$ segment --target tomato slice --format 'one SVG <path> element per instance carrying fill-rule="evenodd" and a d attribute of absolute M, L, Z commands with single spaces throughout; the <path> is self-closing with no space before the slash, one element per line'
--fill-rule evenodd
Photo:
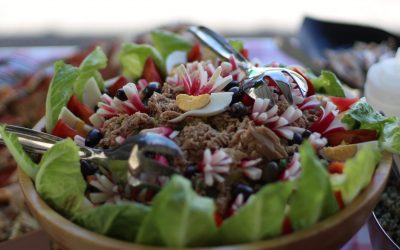
<path fill-rule="evenodd" d="M 290 219 L 288 218 L 290 217 L 285 217 L 282 224 L 282 234 L 285 235 L 289 234 L 293 232 L 293 230 Z"/>
<path fill-rule="evenodd" d="M 91 124 L 89 118 L 94 112 L 86 105 L 80 102 L 78 98 L 76 96 L 72 96 L 69 101 L 67 105 L 67 107 L 70 111 L 76 115 L 88 124 Z"/>
<path fill-rule="evenodd" d="M 201 47 L 199 43 L 195 43 L 194 45 L 188 53 L 187 58 L 189 63 L 190 62 L 197 61 L 201 61 Z"/>
<path fill-rule="evenodd" d="M 335 97 L 331 96 L 330 99 L 337 107 L 341 113 L 349 109 L 351 105 L 352 105 L 355 103 L 360 99 L 356 97 L 356 98 L 337 97 Z"/>
<path fill-rule="evenodd" d="M 116 81 L 108 88 L 108 93 L 109 91 L 110 96 L 114 97 L 119 89 L 126 85 L 129 81 L 128 79 L 123 76 L 119 76 Z"/>
<path fill-rule="evenodd" d="M 156 66 L 153 59 L 150 57 L 148 57 L 145 63 L 143 72 L 141 78 L 146 80 L 150 83 L 151 82 L 157 82 L 162 83 L 162 79 L 160 74 L 156 67 Z"/>
<path fill-rule="evenodd" d="M 249 53 L 248 49 L 244 48 L 240 51 L 240 54 L 244 55 L 242 56 L 245 57 L 247 60 L 249 57 Z"/>
<path fill-rule="evenodd" d="M 335 191 L 334 194 L 335 197 L 337 202 L 340 209 L 343 209 L 345 206 L 342 196 L 341 192 L 339 191 Z"/>
<path fill-rule="evenodd" d="M 217 226 L 218 227 L 220 227 L 222 225 L 223 221 L 223 219 L 221 215 L 216 211 L 215 211 L 214 215 L 214 219 Z"/>
<path fill-rule="evenodd" d="M 63 121 L 60 119 L 59 119 L 52 132 L 53 135 L 63 138 L 67 138 L 68 137 L 73 139 L 77 134 L 78 136 L 78 132 L 69 126 Z"/>
<path fill-rule="evenodd" d="M 334 161 L 329 164 L 328 169 L 331 174 L 342 174 L 344 169 L 344 162 L 340 162 Z"/>
<path fill-rule="evenodd" d="M 378 135 L 377 131 L 373 130 L 365 129 L 356 129 L 358 130 L 353 130 L 329 132 L 324 135 L 327 139 L 330 146 L 336 146 L 342 144 L 343 142 L 347 144 L 355 144 L 363 142 L 376 140 L 378 139 Z"/>

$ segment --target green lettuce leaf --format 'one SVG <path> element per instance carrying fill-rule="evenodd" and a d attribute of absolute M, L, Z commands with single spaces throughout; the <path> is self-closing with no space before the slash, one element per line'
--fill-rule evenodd
<path fill-rule="evenodd" d="M 215 234 L 217 229 L 215 224 L 214 217 L 215 206 L 212 199 L 199 196 L 192 188 L 190 181 L 180 176 L 173 176 L 171 180 L 157 195 L 153 201 L 151 212 L 146 217 L 140 229 L 136 239 L 137 243 L 163 246 L 174 247 L 200 246 L 209 244 Z"/>
<path fill-rule="evenodd" d="M 233 244 L 244 243 L 263 239 L 280 235 L 282 232 L 282 226 L 285 215 L 285 208 L 289 197 L 293 189 L 293 183 L 290 181 L 270 184 L 267 185 L 249 199 L 247 203 L 242 207 L 231 217 L 224 222 L 219 230 L 217 238 L 219 243 L 224 244 Z"/>
<path fill-rule="evenodd" d="M 381 153 L 377 150 L 372 147 L 366 146 L 361 148 L 353 158 L 346 161 L 344 169 L 342 174 L 336 174 L 331 176 L 331 181 L 333 189 L 341 192 L 342 198 L 345 204 L 349 204 L 360 192 L 363 189 L 369 184 L 371 180 L 376 166 L 381 158 Z"/>
<path fill-rule="evenodd" d="M 8 132 L 6 131 L 4 126 L 2 124 L 0 127 L 0 134 L 3 141 L 6 146 L 17 163 L 19 167 L 21 167 L 23 171 L 33 179 L 35 179 L 36 176 L 39 169 L 37 165 L 32 160 L 29 156 L 23 149 L 21 144 L 20 144 L 16 135 Z"/>
<path fill-rule="evenodd" d="M 237 51 L 239 52 L 244 48 L 244 44 L 243 41 L 239 40 L 229 40 L 230 45 Z"/>
<path fill-rule="evenodd" d="M 321 162 L 317 157 L 311 145 L 307 140 L 299 148 L 302 171 L 297 184 L 297 188 L 290 200 L 290 206 L 289 217 L 294 230 L 298 230 L 306 228 L 314 224 L 318 221 L 336 212 L 339 208 L 331 188 L 329 177 L 328 173 Z"/>
<path fill-rule="evenodd" d="M 39 164 L 39 169 L 35 181 L 37 191 L 40 195 L 51 207 L 68 217 L 74 214 L 81 209 L 81 205 L 84 198 L 84 194 L 86 187 L 86 183 L 81 173 L 78 148 L 71 139 L 65 139 L 65 140 L 58 142 L 44 154 L 42 159 Z"/>
<path fill-rule="evenodd" d="M 142 222 L 150 210 L 150 208 L 144 205 L 137 203 L 124 203 L 120 204 L 105 204 L 98 207 L 85 210 L 86 211 L 79 212 L 71 219 L 76 223 L 92 231 L 115 238 L 132 242 L 134 241 Z"/>
<path fill-rule="evenodd" d="M 79 70 L 79 75 L 74 84 L 74 94 L 82 101 L 84 89 L 88 80 L 93 76 L 101 91 L 104 89 L 104 81 L 101 75 L 98 70 L 105 68 L 107 65 L 107 57 L 100 47 L 96 47 L 96 49 L 92 52 L 84 59 L 80 65 Z"/>
<path fill-rule="evenodd" d="M 144 65 L 148 57 L 151 56 L 158 68 L 165 73 L 165 68 L 164 61 L 160 53 L 153 47 L 149 45 L 143 44 L 136 44 L 130 43 L 132 44 L 123 44 L 121 50 L 119 54 L 119 58 L 122 68 L 123 75 L 133 79 L 138 79 L 142 74 L 144 69 Z"/>
<path fill-rule="evenodd" d="M 73 66 L 64 64 L 62 61 L 59 61 L 54 64 L 54 74 L 51 82 L 49 88 L 46 99 L 46 132 L 51 133 L 57 121 L 62 108 L 66 106 L 69 100 L 73 93 L 73 85 L 79 74 L 79 69 Z"/>
<path fill-rule="evenodd" d="M 171 53 L 175 51 L 188 51 L 192 48 L 193 44 L 185 39 L 183 37 L 171 32 L 167 31 L 156 30 L 156 31 L 151 32 L 151 36 L 154 47 L 158 50 L 165 60 L 170 53 Z"/>
<path fill-rule="evenodd" d="M 379 141 L 382 148 L 390 152 L 400 154 L 400 131 L 399 122 L 396 117 L 386 117 L 381 114 L 373 109 L 365 100 L 366 99 L 362 99 L 352 106 L 346 113 L 342 120 L 343 123 L 347 124 L 350 129 L 372 129 L 377 131 L 379 135 Z"/>
<path fill-rule="evenodd" d="M 323 69 L 320 76 L 316 78 L 311 79 L 311 81 L 313 85 L 316 92 L 333 96 L 341 97 L 345 97 L 345 94 L 341 84 L 339 80 L 334 73 L 333 73 L 329 71 L 324 71 Z"/>

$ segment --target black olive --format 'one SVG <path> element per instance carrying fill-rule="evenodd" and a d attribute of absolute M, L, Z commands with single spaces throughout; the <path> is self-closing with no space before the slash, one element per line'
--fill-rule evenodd
<path fill-rule="evenodd" d="M 122 88 L 120 89 L 118 89 L 116 93 L 115 97 L 122 101 L 126 101 L 128 99 L 126 95 L 126 94 Z"/>
<path fill-rule="evenodd" d="M 81 165 L 81 172 L 84 177 L 91 176 L 89 175 L 94 175 L 97 171 L 97 167 L 93 166 L 90 162 L 85 160 L 82 160 L 80 161 Z"/>
<path fill-rule="evenodd" d="M 239 81 L 233 80 L 225 86 L 223 90 L 226 91 L 227 91 L 233 87 L 239 87 L 240 84 Z"/>
<path fill-rule="evenodd" d="M 268 183 L 276 181 L 278 179 L 281 172 L 281 168 L 279 166 L 275 161 L 272 161 L 263 166 L 262 171 L 262 181 Z"/>
<path fill-rule="evenodd" d="M 144 91 L 144 97 L 147 98 L 148 98 L 152 96 L 154 92 L 156 92 L 160 93 L 161 91 L 161 87 L 160 83 L 156 82 L 150 82 L 143 91 Z"/>
<path fill-rule="evenodd" d="M 253 188 L 246 184 L 240 183 L 239 183 L 235 185 L 232 191 L 232 193 L 233 197 L 237 197 L 239 194 L 243 194 L 243 195 L 246 201 L 247 200 L 249 196 L 253 194 L 254 192 Z"/>
<path fill-rule="evenodd" d="M 302 133 L 302 137 L 304 138 L 308 138 L 312 133 L 310 130 L 306 130 Z"/>
<path fill-rule="evenodd" d="M 97 129 L 92 129 L 88 134 L 85 140 L 85 146 L 92 147 L 96 146 L 100 141 L 103 137 L 102 133 Z"/>
<path fill-rule="evenodd" d="M 241 102 L 237 102 L 233 104 L 232 105 L 230 109 L 231 115 L 235 117 L 242 117 L 248 114 L 248 111 L 246 106 Z"/>
<path fill-rule="evenodd" d="M 184 176 L 188 178 L 190 178 L 198 172 L 198 167 L 196 165 L 192 164 L 191 164 L 187 166 L 184 172 Z"/>
<path fill-rule="evenodd" d="M 243 94 L 244 92 L 238 87 L 233 87 L 229 89 L 228 92 L 233 92 L 232 99 L 231 103 L 230 103 L 231 105 L 238 102 L 242 100 Z"/>
<path fill-rule="evenodd" d="M 298 133 L 294 133 L 293 139 L 290 141 L 290 144 L 296 144 L 300 145 L 303 141 L 303 139 L 302 135 L 301 135 Z"/>

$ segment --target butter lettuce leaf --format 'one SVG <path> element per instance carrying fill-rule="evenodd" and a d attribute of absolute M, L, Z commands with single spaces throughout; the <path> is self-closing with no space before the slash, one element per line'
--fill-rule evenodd
<path fill-rule="evenodd" d="M 45 116 L 46 126 L 46 132 L 51 133 L 57 121 L 62 108 L 66 106 L 69 100 L 73 93 L 73 88 L 75 80 L 79 77 L 79 69 L 73 66 L 65 64 L 61 61 L 59 61 L 54 64 L 54 74 L 51 82 L 49 88 L 46 99 L 46 112 Z"/>
<path fill-rule="evenodd" d="M 65 140 L 58 142 L 44 154 L 42 159 L 39 164 L 39 170 L 36 176 L 35 183 L 37 191 L 42 198 L 53 208 L 68 217 L 71 216 L 81 209 L 82 204 L 86 187 L 86 183 L 81 173 L 80 164 L 80 159 L 77 145 L 70 139 L 65 139 Z"/>
<path fill-rule="evenodd" d="M 153 47 L 149 45 L 143 44 L 126 43 L 122 45 L 121 50 L 119 54 L 119 58 L 122 68 L 123 75 L 129 78 L 136 80 L 142 75 L 144 68 L 145 63 L 148 57 L 152 57 L 157 67 L 165 73 L 165 64 L 162 56 L 158 50 Z"/>
<path fill-rule="evenodd" d="M 192 188 L 190 181 L 178 175 L 172 177 L 171 181 L 157 194 L 153 201 L 151 211 L 146 217 L 142 224 L 136 239 L 136 243 L 144 244 L 173 247 L 199 246 L 208 245 L 217 231 L 214 218 L 215 206 L 212 199 L 199 196 Z"/>
<path fill-rule="evenodd" d="M 150 208 L 144 205 L 137 203 L 123 203 L 119 204 L 106 204 L 77 213 L 72 219 L 76 223 L 92 231 L 115 238 L 132 242 L 134 241 L 143 220 L 149 212 Z"/>
<path fill-rule="evenodd" d="M 0 134 L 2 139 L 4 143 L 7 147 L 11 154 L 13 156 L 19 167 L 21 167 L 23 171 L 33 179 L 35 179 L 37 173 L 39 169 L 37 164 L 34 163 L 28 154 L 24 151 L 22 146 L 18 140 L 17 136 L 14 134 L 6 131 L 4 125 L 0 126 Z"/>
<path fill-rule="evenodd" d="M 82 62 L 79 67 L 79 75 L 74 84 L 74 94 L 82 101 L 84 89 L 88 80 L 93 77 L 98 85 L 100 90 L 104 90 L 104 81 L 99 71 L 107 66 L 107 57 L 100 47 L 96 47 L 96 49 L 91 52 Z"/>
<path fill-rule="evenodd" d="M 312 78 L 311 81 L 313 85 L 316 92 L 333 96 L 341 97 L 345 97 L 345 93 L 343 89 L 342 85 L 339 80 L 333 72 L 322 70 L 320 76 L 315 78 Z"/>
<path fill-rule="evenodd" d="M 353 158 L 346 161 L 344 169 L 342 174 L 335 174 L 331 176 L 331 181 L 333 189 L 341 192 L 342 198 L 345 204 L 349 204 L 370 182 L 372 178 L 375 168 L 381 158 L 381 153 L 377 150 L 372 147 L 364 146 L 357 153 Z"/>
<path fill-rule="evenodd" d="M 296 190 L 290 200 L 290 206 L 289 217 L 294 230 L 300 230 L 308 227 L 314 224 L 318 221 L 336 212 L 339 208 L 331 188 L 329 176 L 327 171 L 324 167 L 322 163 L 317 157 L 311 145 L 307 140 L 299 148 L 302 171 L 297 184 Z"/>
<path fill-rule="evenodd" d="M 151 32 L 151 36 L 154 47 L 158 50 L 164 59 L 166 59 L 168 55 L 175 51 L 188 51 L 192 48 L 193 44 L 177 34 L 167 31 L 158 30 Z"/>
<path fill-rule="evenodd" d="M 285 215 L 285 208 L 293 188 L 293 182 L 287 181 L 267 185 L 254 195 L 250 197 L 246 204 L 242 207 L 231 217 L 224 221 L 218 233 L 217 240 L 219 244 L 236 244 L 249 242 L 277 236 L 282 233 L 282 226 Z"/>

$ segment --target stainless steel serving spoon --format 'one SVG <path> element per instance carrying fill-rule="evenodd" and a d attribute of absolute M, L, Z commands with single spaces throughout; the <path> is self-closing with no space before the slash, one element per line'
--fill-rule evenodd
<path fill-rule="evenodd" d="M 125 161 L 128 166 L 129 173 L 134 180 L 130 185 L 139 186 L 145 186 L 148 185 L 135 177 L 141 172 L 171 176 L 170 175 L 177 173 L 175 167 L 163 165 L 148 155 L 163 155 L 169 157 L 181 157 L 182 153 L 179 147 L 171 140 L 161 135 L 154 133 L 142 133 L 137 135 L 128 137 L 123 144 L 111 149 L 96 149 L 83 146 L 79 146 L 79 155 L 82 160 L 87 160 L 108 168 L 115 162 Z M 52 147 L 56 142 L 61 140 L 61 138 L 42 132 L 22 127 L 10 125 L 6 125 L 6 130 L 16 135 L 19 141 L 22 145 L 25 151 L 35 153 L 42 154 Z M 0 143 L 4 144 L 3 140 L 0 135 Z M 155 184 L 147 184 L 153 186 Z"/>
<path fill-rule="evenodd" d="M 269 98 L 273 103 L 272 93 L 271 89 L 267 87 L 267 84 L 274 83 L 289 103 L 293 104 L 293 99 L 289 77 L 298 87 L 302 95 L 306 96 L 308 89 L 307 81 L 298 73 L 292 70 L 284 68 L 268 67 L 256 67 L 242 55 L 237 51 L 220 35 L 208 28 L 203 26 L 192 26 L 187 30 L 195 35 L 202 43 L 213 51 L 223 59 L 228 61 L 232 55 L 236 60 L 240 62 L 240 67 L 246 72 L 247 78 L 243 87 L 244 91 L 253 98 Z"/>

